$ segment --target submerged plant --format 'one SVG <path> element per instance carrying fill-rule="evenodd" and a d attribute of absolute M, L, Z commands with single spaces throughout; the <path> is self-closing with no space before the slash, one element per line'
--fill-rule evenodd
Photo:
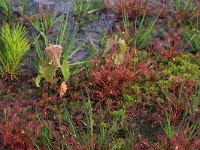
<path fill-rule="evenodd" d="M 11 79 L 11 80 L 16 77 L 19 67 L 20 69 L 21 62 L 23 57 L 29 49 L 30 46 L 27 39 L 26 38 L 27 31 L 26 30 L 23 26 L 17 25 L 13 26 L 11 30 L 8 24 L 7 24 L 2 28 L 1 33 L 1 38 L 3 42 L 3 46 L 0 51 L 0 70 L 1 76 L 5 77 L 5 79 Z"/>

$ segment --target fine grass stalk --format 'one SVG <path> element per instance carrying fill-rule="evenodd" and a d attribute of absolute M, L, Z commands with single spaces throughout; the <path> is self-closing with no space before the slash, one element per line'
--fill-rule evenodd
<path fill-rule="evenodd" d="M 200 96 L 200 87 L 198 90 L 196 86 L 196 93 L 193 98 L 193 112 L 195 115 L 198 109 L 199 109 L 199 105 L 200 101 L 199 102 Z"/>
<path fill-rule="evenodd" d="M 74 6 L 74 11 L 78 19 L 79 20 L 82 15 L 85 16 L 86 16 L 90 8 L 91 4 L 91 0 L 73 0 Z"/>
<path fill-rule="evenodd" d="M 52 141 L 53 138 L 50 131 L 46 126 L 44 129 L 43 127 L 41 134 L 42 138 L 42 142 L 48 149 L 49 150 L 53 150 L 54 148 Z"/>
<path fill-rule="evenodd" d="M 127 12 L 126 11 L 125 5 L 124 5 L 120 7 L 123 7 L 122 15 L 123 21 L 123 23 L 125 26 L 126 31 L 124 32 L 129 32 L 130 30 L 130 23 Z"/>
<path fill-rule="evenodd" d="M 8 0 L 0 0 L 0 8 L 7 17 L 10 18 L 13 16 L 12 7 L 12 3 L 9 3 Z"/>
<path fill-rule="evenodd" d="M 189 140 L 194 137 L 195 137 L 196 133 L 197 134 L 196 130 L 199 130 L 200 122 L 200 118 L 198 118 L 198 120 L 196 122 L 191 125 L 190 129 L 191 131 L 188 137 Z"/>
<path fill-rule="evenodd" d="M 87 134 L 86 132 L 87 137 L 89 137 L 88 141 L 84 138 L 82 134 L 77 131 L 76 126 L 69 112 L 65 107 L 65 114 L 67 118 L 66 118 L 69 123 L 69 125 L 72 131 L 72 135 L 76 138 L 77 138 L 79 142 L 78 144 L 83 145 L 87 145 L 92 142 L 93 138 L 93 124 L 94 126 L 93 116 L 92 107 L 90 99 L 88 99 L 88 102 L 84 102 L 84 112 L 86 117 L 86 121 L 82 121 L 83 125 L 86 126 L 87 130 Z"/>
<path fill-rule="evenodd" d="M 182 25 L 183 33 L 184 37 L 186 41 L 191 43 L 192 51 L 195 52 L 199 52 L 200 50 L 200 32 L 199 30 L 192 27 Z"/>
<path fill-rule="evenodd" d="M 87 104 L 84 100 L 84 104 L 85 112 L 84 110 L 86 117 L 86 123 L 84 123 L 87 128 L 87 134 L 88 132 L 90 139 L 90 143 L 92 141 L 93 137 L 93 126 L 94 122 L 93 119 L 93 115 L 91 101 L 89 98 Z"/>
<path fill-rule="evenodd" d="M 168 139 L 171 140 L 173 138 L 174 134 L 173 130 L 171 126 L 170 118 L 167 112 L 166 113 L 166 118 L 164 126 L 161 124 L 162 127 Z"/>
<path fill-rule="evenodd" d="M 68 121 L 72 131 L 74 137 L 79 139 L 79 135 L 77 131 L 74 123 L 71 117 L 69 112 L 65 109 L 65 111 L 67 118 Z"/>
<path fill-rule="evenodd" d="M 136 26 L 135 26 L 135 30 L 137 31 L 137 34 L 133 41 L 133 43 L 134 47 L 138 49 L 139 50 L 140 50 L 146 47 L 146 46 L 151 39 L 152 38 L 152 34 L 155 29 L 155 24 L 160 14 L 151 21 L 145 29 L 144 23 L 146 16 L 146 14 L 144 14 L 141 21 L 138 30 Z M 136 25 L 136 21 L 135 24 Z"/>

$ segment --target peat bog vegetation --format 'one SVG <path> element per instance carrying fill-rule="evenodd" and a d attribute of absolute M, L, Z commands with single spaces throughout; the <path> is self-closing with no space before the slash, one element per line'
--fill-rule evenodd
<path fill-rule="evenodd" d="M 200 11 L 200 5 L 199 0 L 64 0 L 0 0 L 0 137 L 0 150 L 79 150 L 181 150 L 200 150 L 200 145 Z"/>

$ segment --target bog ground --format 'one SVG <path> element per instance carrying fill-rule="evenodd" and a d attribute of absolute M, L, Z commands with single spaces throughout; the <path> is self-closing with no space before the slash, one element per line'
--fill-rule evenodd
<path fill-rule="evenodd" d="M 200 4 L 198 0 L 114 0 L 39 0 L 0 0 L 0 7 L 0 142 L 0 150 L 106 150 L 200 150 L 200 145 L 200 24 Z"/>

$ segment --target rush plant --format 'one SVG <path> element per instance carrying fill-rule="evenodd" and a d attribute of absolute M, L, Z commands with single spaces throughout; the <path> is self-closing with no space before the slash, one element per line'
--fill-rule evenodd
<path fill-rule="evenodd" d="M 171 126 L 170 118 L 167 112 L 166 113 L 166 120 L 164 126 L 162 126 L 165 133 L 168 139 L 171 140 L 172 139 L 174 135 L 173 130 Z"/>
<path fill-rule="evenodd" d="M 12 15 L 12 5 L 7 1 L 9 0 L 1 0 L 0 3 L 0 8 L 3 12 L 8 18 L 12 17 L 13 13 Z"/>
<path fill-rule="evenodd" d="M 59 18 L 58 19 L 54 19 L 56 18 L 56 14 L 55 10 L 52 10 L 48 5 L 44 10 L 41 4 L 38 5 L 39 9 L 39 12 L 29 17 L 28 19 L 30 23 L 36 31 L 40 33 L 41 32 L 48 33 L 52 31 L 53 26 Z"/>
<path fill-rule="evenodd" d="M 23 57 L 29 49 L 30 45 L 28 42 L 28 40 L 26 38 L 27 31 L 26 30 L 23 26 L 18 25 L 14 25 L 11 29 L 7 23 L 2 29 L 1 32 L 1 38 L 3 42 L 3 46 L 1 47 L 0 54 L 0 70 L 1 76 L 5 78 L 5 79 L 9 79 L 11 80 L 15 78 L 21 65 L 22 59 Z"/>
<path fill-rule="evenodd" d="M 73 0 L 75 10 L 74 11 L 78 18 L 79 20 L 81 16 L 86 16 L 91 6 L 91 0 Z"/>
<path fill-rule="evenodd" d="M 19 12 L 23 15 L 25 15 L 29 6 L 30 5 L 32 1 L 30 0 L 20 0 L 20 5 L 22 8 L 21 12 Z"/>
<path fill-rule="evenodd" d="M 74 12 L 76 16 L 78 19 L 78 20 L 82 18 L 80 17 L 86 17 L 91 14 L 102 9 L 103 9 L 104 5 L 104 3 L 103 5 L 104 0 L 73 0 L 74 8 Z"/>
<path fill-rule="evenodd" d="M 172 3 L 174 3 L 175 9 L 175 17 L 178 22 L 179 23 L 183 23 L 183 22 L 187 23 L 191 22 L 193 17 L 196 13 L 199 10 L 196 7 L 197 4 L 198 6 L 197 2 L 198 4 L 197 0 L 184 0 L 186 1 L 180 0 L 172 0 Z"/>
<path fill-rule="evenodd" d="M 138 50 L 144 49 L 148 44 L 151 40 L 153 36 L 153 34 L 155 30 L 155 25 L 157 20 L 159 16 L 159 15 L 151 20 L 149 24 L 147 24 L 145 23 L 146 15 L 145 13 L 140 21 L 136 19 L 135 20 L 134 25 L 135 26 L 131 27 L 131 23 L 127 18 L 126 12 L 124 12 L 125 14 L 123 17 L 123 26 L 122 28 L 119 24 L 117 27 L 117 32 L 122 39 L 124 39 L 127 46 L 133 46 Z M 139 21 L 139 25 L 138 23 Z"/>
<path fill-rule="evenodd" d="M 159 16 L 159 15 L 156 17 L 151 20 L 153 21 L 150 21 L 150 22 L 146 27 L 144 21 L 146 17 L 146 14 L 144 14 L 142 20 L 139 25 L 139 28 L 135 28 L 135 35 L 136 35 L 133 41 L 133 43 L 134 47 L 138 49 L 142 49 L 145 48 L 148 43 L 148 41 L 149 43 L 151 39 L 154 31 L 155 31 L 155 25 L 157 20 Z"/>
<path fill-rule="evenodd" d="M 61 61 L 67 61 L 73 57 L 80 49 L 85 43 L 84 41 L 81 45 L 80 43 L 76 49 L 75 46 L 77 38 L 77 30 L 75 26 L 75 28 L 72 32 L 71 34 L 70 29 L 71 28 L 68 28 L 68 16 L 62 15 L 54 21 L 54 23 L 59 23 L 58 27 L 59 27 L 57 34 L 54 36 L 53 36 L 47 32 L 46 33 L 44 27 L 42 24 L 42 29 L 39 30 L 39 34 L 37 37 L 35 33 L 35 39 L 34 44 L 36 51 L 37 56 L 39 61 L 46 61 L 47 63 L 47 58 L 45 54 L 43 49 L 48 46 L 49 43 L 55 43 L 55 45 L 62 45 L 63 49 L 63 51 L 61 55 Z M 41 45 L 41 44 L 38 39 L 40 37 L 42 37 L 43 42 L 44 40 L 44 45 Z"/>
<path fill-rule="evenodd" d="M 200 32 L 199 27 L 200 25 L 199 20 L 199 19 L 198 16 L 195 22 L 196 23 L 192 23 L 189 25 L 185 25 L 187 24 L 183 23 L 180 24 L 182 28 L 184 37 L 185 37 L 186 41 L 191 43 L 192 51 L 195 52 L 199 52 L 200 50 Z"/>

